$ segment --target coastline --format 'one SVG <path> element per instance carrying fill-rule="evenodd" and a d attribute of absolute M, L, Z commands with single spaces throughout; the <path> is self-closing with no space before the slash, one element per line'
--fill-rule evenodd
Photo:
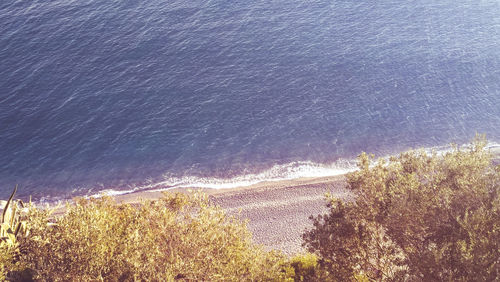
<path fill-rule="evenodd" d="M 234 215 L 247 222 L 247 226 L 252 233 L 254 242 L 262 245 L 268 250 L 272 249 L 279 250 L 288 255 L 303 252 L 301 236 L 305 229 L 312 228 L 312 222 L 308 216 L 327 213 L 325 194 L 330 193 L 342 199 L 348 199 L 352 196 L 345 187 L 345 174 L 329 177 L 303 178 L 291 180 L 264 182 L 249 186 L 224 189 L 200 189 L 192 188 L 188 190 L 201 190 L 209 195 L 211 202 L 225 210 L 228 215 Z M 159 191 L 141 191 L 128 194 L 114 196 L 115 202 L 132 204 L 138 203 L 142 200 L 152 200 L 159 199 L 163 193 Z M 167 191 L 172 192 L 187 192 L 187 188 L 175 188 Z"/>
<path fill-rule="evenodd" d="M 247 227 L 252 233 L 254 242 L 263 245 L 266 250 L 279 250 L 286 254 L 291 255 L 305 251 L 302 246 L 302 233 L 307 229 L 312 228 L 312 222 L 308 217 L 327 213 L 325 193 L 329 193 L 341 199 L 351 200 L 353 196 L 346 187 L 346 173 L 332 176 L 313 177 L 274 181 L 265 181 L 251 185 L 220 189 L 206 188 L 172 188 L 165 191 L 174 192 L 202 191 L 208 195 L 211 202 L 220 207 L 229 215 L 234 215 L 247 222 Z M 162 197 L 164 191 L 153 190 L 144 190 L 110 196 L 118 203 L 137 204 L 144 200 L 156 200 Z M 493 164 L 500 165 L 500 145 L 489 148 L 492 155 Z M 54 214 L 64 213 L 65 208 L 61 207 Z"/>
<path fill-rule="evenodd" d="M 254 242 L 262 245 L 267 249 L 279 250 L 290 256 L 303 251 L 301 234 L 307 229 L 312 228 L 312 223 L 309 217 L 327 213 L 325 194 L 329 193 L 341 199 L 352 199 L 352 195 L 346 187 L 346 174 L 322 177 L 299 178 L 290 180 L 270 181 L 261 182 L 253 185 L 222 189 L 202 188 L 174 188 L 167 191 L 172 192 L 183 192 L 200 190 L 209 195 L 211 202 L 225 210 L 228 215 L 234 215 L 247 222 L 247 226 L 252 233 Z M 127 203 L 131 204 L 138 203 L 142 200 L 153 200 L 161 198 L 163 191 L 138 191 L 132 193 L 112 196 L 117 203 Z M 493 164 L 500 164 L 500 145 L 489 148 L 492 155 Z"/>

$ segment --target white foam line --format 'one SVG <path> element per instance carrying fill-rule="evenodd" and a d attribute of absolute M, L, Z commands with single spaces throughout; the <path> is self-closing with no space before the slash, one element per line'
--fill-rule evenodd
<path fill-rule="evenodd" d="M 308 162 L 294 162 L 282 165 L 276 165 L 269 169 L 257 174 L 251 174 L 243 175 L 228 179 L 216 178 L 186 177 L 181 178 L 171 177 L 160 183 L 165 186 L 180 187 L 192 187 L 203 188 L 224 189 L 248 186 L 267 181 L 276 181 L 289 180 L 301 178 L 322 177 L 340 175 L 354 170 L 355 166 L 351 162 L 343 161 L 343 163 L 338 162 L 327 165 L 315 163 L 307 161 Z"/>
<path fill-rule="evenodd" d="M 178 188 L 199 188 L 222 189 L 226 189 L 238 187 L 244 187 L 268 181 L 272 182 L 302 178 L 324 177 L 344 174 L 354 170 L 355 166 L 349 161 L 342 160 L 342 161 L 327 165 L 315 163 L 309 161 L 301 162 L 294 162 L 282 165 L 276 165 L 271 168 L 260 173 L 242 175 L 231 178 L 206 178 L 194 176 L 180 177 L 171 177 L 165 176 L 165 180 L 155 183 L 136 187 L 126 190 L 119 190 L 109 189 L 101 191 L 97 194 L 87 197 L 98 198 L 105 196 L 114 196 L 128 194 L 140 191 L 147 191 L 152 192 L 163 191 Z"/>
<path fill-rule="evenodd" d="M 176 177 L 164 176 L 165 180 L 132 188 L 127 190 L 116 190 L 112 189 L 104 190 L 96 194 L 88 197 L 99 198 L 105 196 L 115 196 L 133 193 L 139 191 L 156 192 L 170 190 L 176 188 L 198 188 L 221 189 L 227 189 L 239 187 L 245 187 L 264 182 L 272 182 L 305 178 L 325 177 L 345 174 L 357 170 L 356 163 L 358 162 L 354 160 L 346 160 L 342 159 L 330 164 L 321 164 L 308 161 L 293 162 L 281 165 L 276 165 L 269 169 L 259 173 L 242 175 L 231 178 L 207 178 L 194 176 Z M 423 148 L 428 154 L 435 150 L 438 155 L 443 155 L 453 150 L 451 145 Z M 500 143 L 488 142 L 486 149 L 496 149 L 500 148 Z M 464 145 L 459 145 L 459 148 L 466 148 L 470 145 L 466 144 Z M 388 160 L 390 156 L 385 156 L 381 158 Z"/>

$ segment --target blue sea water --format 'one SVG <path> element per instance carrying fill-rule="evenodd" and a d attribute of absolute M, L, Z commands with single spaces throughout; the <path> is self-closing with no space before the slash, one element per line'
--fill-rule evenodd
<path fill-rule="evenodd" d="M 0 197 L 7 197 L 15 183 L 20 184 L 20 196 L 32 195 L 37 200 L 51 200 L 91 194 L 110 189 L 117 191 L 184 186 L 228 187 L 262 180 L 333 174 L 350 168 L 353 159 L 362 151 L 385 155 L 416 147 L 431 147 L 470 141 L 476 132 L 486 134 L 491 143 L 500 142 L 500 2 L 496 0 L 474 0 L 359 1 L 349 0 L 319 1 L 279 0 L 274 1 L 204 0 L 177 1 L 79 0 L 2 0 L 0 4 Z"/>

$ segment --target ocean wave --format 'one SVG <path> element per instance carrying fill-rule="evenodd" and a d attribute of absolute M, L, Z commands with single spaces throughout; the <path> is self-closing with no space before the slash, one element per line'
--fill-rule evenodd
<path fill-rule="evenodd" d="M 163 191 L 178 188 L 196 188 L 225 189 L 250 186 L 256 184 L 264 182 L 269 182 L 307 178 L 324 177 L 344 174 L 356 170 L 356 162 L 353 160 L 346 160 L 342 159 L 330 164 L 322 164 L 309 161 L 298 161 L 279 165 L 275 165 L 269 169 L 256 173 L 239 175 L 234 177 L 227 178 L 190 176 L 178 177 L 165 174 L 163 180 L 145 185 L 138 186 L 131 189 L 123 190 L 118 190 L 110 189 L 101 191 L 97 194 L 90 197 L 113 196 L 127 194 L 142 191 Z"/>
<path fill-rule="evenodd" d="M 148 191 L 153 192 L 170 190 L 176 188 L 197 188 L 220 189 L 227 189 L 239 187 L 246 187 L 260 183 L 306 178 L 327 177 L 345 174 L 357 170 L 357 160 L 340 159 L 332 163 L 326 164 L 317 163 L 309 161 L 298 161 L 274 166 L 259 173 L 245 174 L 229 178 L 206 177 L 192 176 L 176 177 L 165 174 L 164 179 L 160 181 L 138 186 L 125 190 L 119 190 L 111 189 L 103 190 L 96 194 L 91 195 L 88 197 L 117 196 L 142 191 Z M 443 155 L 453 150 L 453 145 L 446 145 L 423 148 L 428 153 L 435 152 L 439 155 Z M 494 142 L 489 142 L 485 148 L 490 151 L 495 155 L 500 155 L 500 143 Z M 463 149 L 467 148 L 470 144 L 466 144 L 458 146 Z M 391 156 L 381 156 L 382 159 L 389 159 Z"/>
<path fill-rule="evenodd" d="M 354 161 L 348 160 L 340 160 L 330 164 L 323 164 L 306 161 L 301 161 L 280 165 L 276 165 L 269 169 L 256 174 L 248 174 L 234 177 L 229 179 L 217 178 L 189 177 L 184 177 L 180 178 L 174 177 L 170 177 L 161 184 L 177 187 L 192 187 L 220 189 L 254 185 L 261 182 L 289 180 L 294 179 L 332 176 L 344 174 L 354 170 L 356 166 Z"/>

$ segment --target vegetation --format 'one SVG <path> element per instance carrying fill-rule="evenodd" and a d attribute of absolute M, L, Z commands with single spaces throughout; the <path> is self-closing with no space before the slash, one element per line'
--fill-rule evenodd
<path fill-rule="evenodd" d="M 16 186 L 9 199 L 0 203 L 2 207 L 2 214 L 0 224 L 0 280 L 5 281 L 7 270 L 13 268 L 13 262 L 19 251 L 18 246 L 19 244 L 17 238 L 26 235 L 26 223 L 23 212 L 25 211 L 23 202 L 19 200 L 13 200 L 14 196 L 17 191 L 17 186 Z"/>
<path fill-rule="evenodd" d="M 311 253 L 306 253 L 304 254 L 299 254 L 295 256 L 290 259 L 290 265 L 293 271 L 288 277 L 292 277 L 294 281 L 324 281 L 327 277 L 323 274 L 325 274 L 320 267 L 318 263 L 318 257 Z"/>
<path fill-rule="evenodd" d="M 164 198 L 158 201 L 146 202 L 139 206 L 118 205 L 108 198 L 88 200 L 80 199 L 73 205 L 68 205 L 66 214 L 50 224 L 48 211 L 31 208 L 29 222 L 30 236 L 20 241 L 21 254 L 16 262 L 17 272 L 12 272 L 11 279 L 19 279 L 23 275 L 42 281 L 136 281 L 169 281 L 173 280 L 206 281 L 223 280 L 264 281 L 285 279 L 287 266 L 285 258 L 277 252 L 266 252 L 251 242 L 251 235 L 247 230 L 245 224 L 225 215 L 220 209 L 209 205 L 206 196 L 198 193 L 190 195 L 166 193 Z"/>
<path fill-rule="evenodd" d="M 251 236 L 244 223 L 224 213 L 220 208 L 210 205 L 206 195 L 199 193 L 166 193 L 162 199 L 137 205 L 117 204 L 110 198 L 76 200 L 75 204 L 67 205 L 64 215 L 54 216 L 49 209 L 40 209 L 13 199 L 17 188 L 3 205 L 0 229 L 0 279 L 19 281 L 174 281 L 398 281 L 500 281 L 500 166 L 493 165 L 484 138 L 477 138 L 468 149 L 455 148 L 442 156 L 421 150 L 407 152 L 387 160 L 374 161 L 374 157 L 363 153 L 359 158 L 359 170 L 347 175 L 347 184 L 355 195 L 355 200 L 344 202 L 329 196 L 329 213 L 312 218 L 314 227 L 303 234 L 304 245 L 310 252 L 288 258 L 277 252 L 269 252 L 252 243 Z"/>
<path fill-rule="evenodd" d="M 429 154 L 422 150 L 407 152 L 392 158 L 387 162 L 383 160 L 373 163 L 373 156 L 362 154 L 359 158 L 359 170 L 348 175 L 348 187 L 357 195 L 354 202 L 342 202 L 330 196 L 330 213 L 313 218 L 314 227 L 303 235 L 306 248 L 320 257 L 319 263 L 329 276 L 342 281 L 367 279 L 374 280 L 445 281 L 494 281 L 500 279 L 500 167 L 492 165 L 490 153 L 484 149 L 486 143 L 484 138 L 476 138 L 470 148 L 462 150 L 455 146 L 453 151 L 439 157 L 436 153 Z"/>

